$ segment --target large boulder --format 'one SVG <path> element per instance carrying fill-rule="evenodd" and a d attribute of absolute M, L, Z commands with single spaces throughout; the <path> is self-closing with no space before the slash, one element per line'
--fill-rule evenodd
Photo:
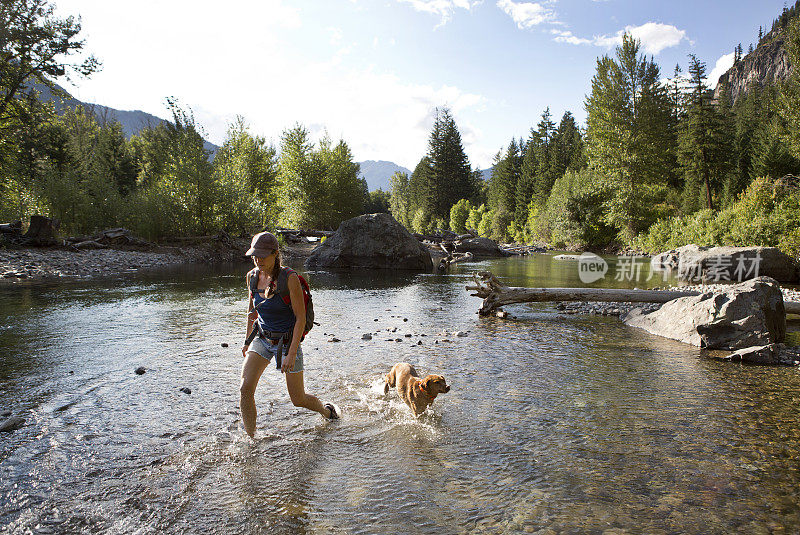
<path fill-rule="evenodd" d="M 462 240 L 456 244 L 455 253 L 472 253 L 474 257 L 485 257 L 485 258 L 510 256 L 510 254 L 500 248 L 496 242 L 488 238 L 482 237 L 475 237 Z"/>
<path fill-rule="evenodd" d="M 760 277 L 730 286 L 719 292 L 707 292 L 698 296 L 687 296 L 667 302 L 658 310 L 645 314 L 641 308 L 633 309 L 622 318 L 627 325 L 644 329 L 650 333 L 708 349 L 737 349 L 754 346 L 759 346 L 783 341 L 786 333 L 786 323 L 782 292 L 776 281 L 768 277 Z"/>
<path fill-rule="evenodd" d="M 337 231 L 314 250 L 304 264 L 309 269 L 326 268 L 358 268 L 432 271 L 433 265 L 429 251 L 388 213 L 362 215 L 342 222 Z"/>
<path fill-rule="evenodd" d="M 699 282 L 703 280 L 707 282 L 732 281 L 739 282 L 759 276 L 767 276 L 781 282 L 798 282 L 798 267 L 788 255 L 773 247 L 702 247 L 692 244 L 678 249 L 678 275 L 681 279 Z"/>

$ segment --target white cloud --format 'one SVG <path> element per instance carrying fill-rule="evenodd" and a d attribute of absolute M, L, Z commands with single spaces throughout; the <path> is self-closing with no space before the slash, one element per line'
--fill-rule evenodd
<path fill-rule="evenodd" d="M 330 35 L 330 43 L 333 45 L 337 45 L 341 43 L 343 36 L 343 32 L 341 28 L 334 27 L 330 27 L 327 29 Z"/>
<path fill-rule="evenodd" d="M 708 75 L 707 82 L 711 88 L 716 88 L 721 75 L 728 71 L 733 66 L 734 60 L 734 53 L 732 53 L 721 56 L 717 61 L 714 67 Z"/>
<path fill-rule="evenodd" d="M 466 0 L 397 0 L 400 2 L 409 4 L 417 11 L 434 14 L 440 16 L 441 20 L 440 25 L 447 23 L 452 17 L 453 12 L 458 8 L 462 9 L 469 10 L 475 5 L 479 4 L 481 0 L 474 1 Z"/>
<path fill-rule="evenodd" d="M 595 36 L 591 41 L 594 45 L 610 48 L 621 45 L 624 34 L 629 34 L 636 39 L 640 40 L 645 53 L 657 55 L 663 50 L 680 44 L 686 38 L 686 32 L 672 25 L 668 25 L 660 23 L 649 22 L 639 26 L 626 26 L 624 30 L 620 30 L 613 36 Z"/>
<path fill-rule="evenodd" d="M 555 22 L 555 13 L 549 8 L 542 3 L 524 2 L 515 2 L 511 0 L 498 0 L 496 5 L 512 18 L 520 29 L 531 28 L 546 22 Z"/>
<path fill-rule="evenodd" d="M 575 45 L 588 44 L 592 44 L 593 41 L 590 39 L 581 38 L 576 36 L 570 31 L 564 30 L 552 29 L 550 33 L 556 36 L 554 39 L 557 42 L 563 42 Z"/>

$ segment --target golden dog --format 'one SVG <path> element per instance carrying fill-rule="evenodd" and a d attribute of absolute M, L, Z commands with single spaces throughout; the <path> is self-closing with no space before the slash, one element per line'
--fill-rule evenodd
<path fill-rule="evenodd" d="M 399 396 L 411 409 L 416 417 L 423 413 L 427 407 L 431 404 L 438 394 L 449 392 L 450 388 L 446 383 L 445 378 L 440 375 L 429 375 L 420 380 L 415 368 L 406 362 L 395 364 L 385 378 L 384 393 L 388 394 L 390 387 L 396 387 Z"/>

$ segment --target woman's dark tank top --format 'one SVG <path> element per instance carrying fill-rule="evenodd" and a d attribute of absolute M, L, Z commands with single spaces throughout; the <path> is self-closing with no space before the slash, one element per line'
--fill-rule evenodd
<path fill-rule="evenodd" d="M 254 306 L 258 313 L 258 320 L 260 328 L 264 331 L 279 332 L 283 333 L 292 331 L 296 320 L 294 313 L 290 305 L 285 303 L 281 297 L 276 293 L 267 299 L 257 292 L 253 292 L 253 300 Z"/>

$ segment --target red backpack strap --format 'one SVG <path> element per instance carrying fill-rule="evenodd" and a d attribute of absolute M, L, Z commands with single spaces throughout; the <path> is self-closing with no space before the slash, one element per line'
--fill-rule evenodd
<path fill-rule="evenodd" d="M 287 267 L 282 267 L 277 279 L 276 284 L 276 291 L 281 297 L 285 304 L 291 305 L 291 301 L 290 294 L 288 286 L 288 279 L 291 274 L 296 272 L 292 269 Z"/>

